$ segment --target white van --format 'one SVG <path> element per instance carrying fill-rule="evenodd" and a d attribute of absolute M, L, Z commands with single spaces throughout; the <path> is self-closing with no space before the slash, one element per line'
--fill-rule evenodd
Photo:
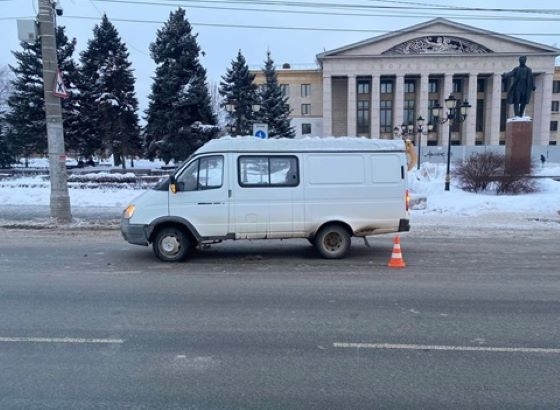
<path fill-rule="evenodd" d="M 152 245 L 156 256 L 163 261 L 173 262 L 185 259 L 197 246 L 229 239 L 254 239 L 307 238 L 324 258 L 343 258 L 347 253 L 353 236 L 361 237 L 409 230 L 407 177 L 404 141 L 341 137 L 292 139 L 261 139 L 253 137 L 224 137 L 210 141 L 200 148 L 169 177 L 138 197 L 124 210 L 121 222 L 121 233 L 130 244 Z"/>

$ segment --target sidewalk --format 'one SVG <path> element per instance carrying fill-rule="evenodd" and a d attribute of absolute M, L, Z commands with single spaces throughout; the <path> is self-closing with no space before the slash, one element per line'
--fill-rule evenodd
<path fill-rule="evenodd" d="M 118 229 L 122 211 L 121 207 L 74 207 L 71 209 L 73 220 L 70 224 L 64 225 L 57 225 L 55 221 L 50 217 L 50 210 L 49 206 L 39 205 L 0 205 L 0 228 L 37 229 L 52 229 L 56 228 L 75 229 Z"/>

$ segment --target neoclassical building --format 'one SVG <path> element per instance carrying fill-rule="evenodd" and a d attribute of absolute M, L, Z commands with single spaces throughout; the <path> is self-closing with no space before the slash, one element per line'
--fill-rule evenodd
<path fill-rule="evenodd" d="M 422 145 L 448 145 L 449 123 L 435 124 L 430 109 L 436 103 L 445 106 L 444 100 L 451 95 L 460 101 L 467 100 L 471 105 L 465 122 L 451 125 L 451 145 L 498 145 L 504 143 L 506 119 L 514 115 L 511 106 L 506 103 L 507 84 L 501 75 L 517 66 L 520 55 L 527 55 L 527 64 L 533 71 L 536 87 L 525 113 L 533 119 L 533 145 L 555 145 L 560 139 L 558 133 L 560 90 L 560 70 L 555 67 L 555 59 L 560 53 L 560 49 L 461 24 L 442 18 L 438 18 L 424 23 L 318 54 L 318 69 L 291 69 L 287 63 L 277 70 L 279 81 L 289 99 L 292 115 L 292 123 L 298 135 L 341 136 L 363 136 L 375 138 L 393 138 L 396 126 L 415 124 L 417 118 L 421 117 L 434 126 L 423 138 Z M 262 72 L 255 71 L 257 84 L 263 84 Z"/>

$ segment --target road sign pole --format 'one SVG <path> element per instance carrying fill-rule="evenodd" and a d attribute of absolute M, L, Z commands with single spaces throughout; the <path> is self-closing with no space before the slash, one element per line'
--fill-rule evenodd
<path fill-rule="evenodd" d="M 254 123 L 253 126 L 253 136 L 263 139 L 268 139 L 268 125 L 264 123 Z"/>

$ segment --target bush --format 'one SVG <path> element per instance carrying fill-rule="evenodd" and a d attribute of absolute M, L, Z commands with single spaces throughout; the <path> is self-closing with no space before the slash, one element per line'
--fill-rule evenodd
<path fill-rule="evenodd" d="M 535 181 L 525 174 L 523 167 L 510 164 L 507 172 L 505 169 L 505 156 L 490 152 L 476 153 L 472 155 L 463 163 L 458 165 L 453 171 L 453 175 L 458 178 L 461 189 L 471 192 L 477 192 L 495 189 L 497 194 L 516 194 L 536 192 Z"/>
<path fill-rule="evenodd" d="M 516 194 L 536 192 L 537 191 L 534 179 L 528 178 L 526 175 L 526 164 L 517 164 L 513 162 L 508 165 L 507 169 L 503 174 L 503 175 L 496 178 L 496 194 Z M 530 172 L 532 175 L 532 168 Z"/>
<path fill-rule="evenodd" d="M 459 179 L 461 189 L 471 192 L 477 192 L 487 190 L 495 180 L 495 176 L 503 174 L 503 170 L 505 161 L 505 156 L 489 152 L 483 153 L 476 153 L 472 155 L 463 163 L 458 165 L 453 171 L 453 175 Z"/>

